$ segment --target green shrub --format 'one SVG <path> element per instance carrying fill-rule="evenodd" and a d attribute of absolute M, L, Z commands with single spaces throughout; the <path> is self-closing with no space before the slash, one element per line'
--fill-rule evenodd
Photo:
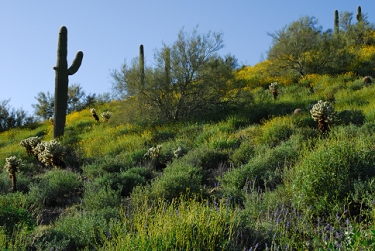
<path fill-rule="evenodd" d="M 243 189 L 249 181 L 256 182 L 256 186 L 274 188 L 279 184 L 281 184 L 282 178 L 281 174 L 285 168 L 293 164 L 298 158 L 299 145 L 293 140 L 289 140 L 274 148 L 267 148 L 264 153 L 260 153 L 248 161 L 248 163 L 240 167 L 233 169 L 226 173 L 219 180 L 224 191 L 234 191 Z"/>
<path fill-rule="evenodd" d="M 228 153 L 222 152 L 223 151 L 212 150 L 208 148 L 203 146 L 190 151 L 182 158 L 184 162 L 195 167 L 199 167 L 205 170 L 213 169 L 217 169 L 220 164 L 228 161 L 229 159 Z"/>
<path fill-rule="evenodd" d="M 255 148 L 254 144 L 249 140 L 244 140 L 237 149 L 233 151 L 233 152 L 230 156 L 230 162 L 236 167 L 238 167 L 245 164 L 254 156 L 255 151 L 254 147 Z"/>
<path fill-rule="evenodd" d="M 35 239 L 34 246 L 39 250 L 95 250 L 99 245 L 100 247 L 103 240 L 102 235 L 107 236 L 109 229 L 109 223 L 111 219 L 115 219 L 119 217 L 117 210 L 108 208 L 92 212 L 78 212 L 64 217 L 60 217 L 52 229 L 49 229 Z"/>
<path fill-rule="evenodd" d="M 294 130 L 294 126 L 292 123 L 291 117 L 287 116 L 283 116 L 285 117 L 275 117 L 269 120 L 264 122 L 263 126 L 261 127 L 262 133 L 262 135 L 257 141 L 262 144 L 268 144 L 271 146 L 275 146 L 279 144 L 284 141 L 288 140 L 291 135 L 293 134 Z"/>
<path fill-rule="evenodd" d="M 321 139 L 321 141 L 316 142 L 315 147 L 306 149 L 301 157 L 301 162 L 295 165 L 288 174 L 286 183 L 288 187 L 296 205 L 314 205 L 318 211 L 328 211 L 335 200 L 343 200 L 352 189 L 354 181 L 360 179 L 365 180 L 374 176 L 375 172 L 373 168 L 373 163 L 375 159 L 375 151 L 370 139 L 355 126 L 337 128 L 329 139 Z"/>
<path fill-rule="evenodd" d="M 31 198 L 36 205 L 54 206 L 59 205 L 59 206 L 73 203 L 77 198 L 78 194 L 82 187 L 82 183 L 78 174 L 72 172 L 67 170 L 63 170 L 53 169 L 40 176 L 31 186 L 29 194 Z"/>
<path fill-rule="evenodd" d="M 83 200 L 83 208 L 88 211 L 94 211 L 104 209 L 108 207 L 110 208 L 114 208 L 120 205 L 120 196 L 119 192 L 107 187 L 98 187 L 91 183 L 86 183 L 85 186 L 85 190 Z"/>
<path fill-rule="evenodd" d="M 353 124 L 354 125 L 361 125 L 363 124 L 365 120 L 365 116 L 362 110 L 344 110 L 339 112 L 338 112 L 336 116 L 337 116 L 338 124 L 345 125 Z"/>
<path fill-rule="evenodd" d="M 112 189 L 112 190 L 119 191 L 122 197 L 123 196 L 128 196 L 131 192 L 133 188 L 139 185 L 144 185 L 146 182 L 146 177 L 142 176 L 136 172 L 132 169 L 128 171 L 117 173 L 107 173 L 98 178 L 94 180 L 94 183 L 99 187 L 103 187 L 101 188 L 108 187 Z M 147 175 L 146 173 L 143 174 Z"/>
<path fill-rule="evenodd" d="M 24 224 L 31 228 L 35 225 L 35 222 L 28 210 L 11 206 L 4 205 L 0 205 L 0 218 L 1 226 L 4 227 L 7 232 L 10 233 L 12 232 L 14 227 L 19 224 Z"/>
<path fill-rule="evenodd" d="M 184 194 L 188 191 L 192 193 L 198 193 L 200 190 L 200 185 L 202 181 L 201 168 L 195 167 L 186 163 L 182 161 L 176 160 L 170 165 L 165 168 L 162 176 L 159 177 L 154 180 L 151 185 L 151 192 L 150 197 L 155 198 L 164 198 L 167 200 L 171 200 L 178 197 L 182 194 Z"/>

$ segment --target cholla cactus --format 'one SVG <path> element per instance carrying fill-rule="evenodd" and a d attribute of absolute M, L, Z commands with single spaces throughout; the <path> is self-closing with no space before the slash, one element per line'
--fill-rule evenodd
<path fill-rule="evenodd" d="M 183 148 L 179 147 L 173 152 L 175 157 L 178 158 L 182 155 L 182 149 Z"/>
<path fill-rule="evenodd" d="M 38 159 L 46 166 L 53 166 L 63 168 L 65 168 L 65 163 L 62 158 L 65 155 L 66 151 L 65 147 L 61 145 L 58 141 L 54 139 L 49 142 L 42 142 L 35 147 L 35 151 L 38 155 Z"/>
<path fill-rule="evenodd" d="M 6 162 L 4 167 L 8 173 L 10 180 L 11 178 L 12 184 L 12 191 L 15 192 L 17 191 L 16 181 L 17 183 L 16 175 L 17 171 L 18 173 L 18 168 L 22 163 L 22 161 L 15 156 L 10 156 L 12 157 L 6 158 Z"/>
<path fill-rule="evenodd" d="M 270 84 L 269 87 L 270 92 L 273 94 L 274 100 L 276 100 L 278 95 L 278 83 L 276 82 L 274 82 Z"/>
<path fill-rule="evenodd" d="M 162 146 L 163 145 L 158 145 L 155 147 L 151 147 L 145 155 L 147 157 L 148 157 L 153 160 L 158 158 L 160 155 L 161 150 Z"/>
<path fill-rule="evenodd" d="M 101 122 L 99 120 L 98 114 L 97 116 L 96 111 L 93 107 L 91 110 L 90 108 L 90 113 L 91 111 L 92 115 L 97 122 Z"/>
<path fill-rule="evenodd" d="M 103 120 L 104 121 L 108 121 L 110 118 L 112 114 L 111 112 L 107 111 L 105 113 L 104 111 L 101 115 L 101 116 Z"/>
<path fill-rule="evenodd" d="M 316 121 L 318 121 L 318 127 L 320 131 L 325 132 L 329 130 L 329 126 L 333 123 L 334 115 L 335 114 L 334 109 L 331 104 L 327 101 L 325 101 L 319 100 L 317 104 L 314 105 L 310 111 L 312 118 Z"/>
<path fill-rule="evenodd" d="M 41 142 L 41 139 L 37 136 L 33 137 L 31 137 L 20 141 L 20 146 L 25 147 L 26 151 L 29 156 L 33 154 L 33 155 L 37 155 L 36 154 L 34 151 L 35 147 Z"/>

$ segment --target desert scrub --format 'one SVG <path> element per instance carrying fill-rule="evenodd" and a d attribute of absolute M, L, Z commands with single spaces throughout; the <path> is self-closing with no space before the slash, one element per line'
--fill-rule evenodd
<path fill-rule="evenodd" d="M 35 206 L 40 207 L 44 205 L 47 206 L 59 206 L 64 205 L 71 204 L 75 202 L 79 199 L 79 194 L 81 190 L 82 186 L 82 182 L 79 175 L 70 171 L 57 169 L 53 169 L 36 178 L 35 182 L 31 184 L 29 195 Z"/>
<path fill-rule="evenodd" d="M 119 218 L 118 211 L 117 209 L 107 208 L 106 209 L 96 210 L 92 212 L 78 211 L 70 214 L 66 216 L 62 216 L 56 221 L 52 227 L 42 232 L 42 233 L 35 237 L 34 242 L 34 246 L 39 250 L 97 250 L 98 247 L 102 246 L 103 241 L 101 237 L 109 232 L 109 223 L 111 219 Z"/>
<path fill-rule="evenodd" d="M 373 168 L 373 162 L 375 159 L 375 152 L 372 147 L 371 138 L 360 130 L 355 126 L 349 126 L 345 127 L 337 127 L 331 134 L 328 139 L 319 139 L 313 147 L 304 149 L 301 153 L 300 162 L 293 166 L 284 178 L 284 182 L 289 191 L 295 205 L 312 205 L 317 212 L 325 212 L 330 210 L 332 203 L 345 199 L 350 191 L 352 191 L 354 183 L 359 179 L 365 181 L 375 175 Z"/>
<path fill-rule="evenodd" d="M 319 100 L 318 103 L 315 104 L 310 111 L 311 115 L 314 120 L 318 122 L 318 129 L 323 133 L 329 131 L 330 127 L 333 123 L 335 112 L 333 107 L 330 102 L 326 101 Z"/>
<path fill-rule="evenodd" d="M 237 211 L 227 207 L 225 199 L 210 201 L 202 201 L 201 198 L 181 196 L 169 202 L 162 199 L 158 199 L 151 205 L 144 200 L 139 201 L 139 205 L 131 208 L 124 208 L 120 220 L 112 223 L 109 233 L 103 236 L 104 244 L 101 250 L 229 250 L 235 235 L 236 226 L 234 221 Z"/>

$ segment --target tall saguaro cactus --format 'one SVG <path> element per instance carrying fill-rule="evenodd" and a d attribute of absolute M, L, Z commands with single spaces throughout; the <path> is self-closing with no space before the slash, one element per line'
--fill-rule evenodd
<path fill-rule="evenodd" d="M 358 22 L 362 21 L 362 15 L 361 8 L 359 5 L 357 8 L 357 13 L 356 18 Z"/>
<path fill-rule="evenodd" d="M 339 30 L 339 17 L 338 10 L 335 10 L 334 13 L 334 30 L 337 34 Z"/>
<path fill-rule="evenodd" d="M 57 54 L 57 61 L 56 65 L 53 69 L 55 70 L 55 89 L 54 112 L 54 138 L 60 137 L 64 134 L 64 130 L 66 119 L 67 104 L 68 94 L 68 76 L 75 74 L 78 70 L 82 62 L 83 56 L 83 51 L 78 51 L 72 64 L 68 69 L 67 56 L 67 29 L 64 25 L 60 29 L 59 36 Z"/>
<path fill-rule="evenodd" d="M 142 44 L 141 44 L 139 49 L 140 51 L 139 59 L 140 75 L 140 79 L 142 88 L 144 87 L 145 83 L 145 74 L 144 57 L 144 48 Z"/>

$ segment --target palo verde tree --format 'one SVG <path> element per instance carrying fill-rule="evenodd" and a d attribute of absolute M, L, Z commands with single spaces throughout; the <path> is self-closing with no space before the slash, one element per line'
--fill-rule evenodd
<path fill-rule="evenodd" d="M 273 40 L 273 44 L 268 53 L 268 59 L 275 62 L 278 69 L 275 69 L 275 72 L 293 72 L 298 76 L 303 76 L 311 72 L 308 66 L 310 51 L 317 49 L 319 45 L 320 35 L 322 32 L 322 28 L 318 24 L 318 20 L 314 17 L 303 17 L 296 21 L 292 22 L 291 24 L 286 26 L 281 30 L 271 34 L 269 34 Z"/>
<path fill-rule="evenodd" d="M 206 112 L 209 112 L 235 100 L 234 96 L 240 93 L 239 91 L 233 91 L 235 86 L 233 72 L 237 60 L 232 56 L 220 57 L 217 52 L 223 48 L 223 33 L 210 32 L 200 35 L 195 28 L 191 33 L 187 33 L 183 29 L 179 32 L 177 41 L 169 46 L 164 44 L 162 49 L 156 50 L 154 55 L 156 63 L 154 68 L 147 67 L 142 65 L 143 60 L 133 60 L 130 66 L 125 63 L 120 71 L 115 70 L 112 75 L 114 79 L 113 88 L 116 93 L 121 95 L 121 98 L 125 98 L 132 97 L 139 107 L 138 111 L 142 111 L 147 112 L 157 119 L 168 120 L 177 120 L 189 117 L 193 115 L 199 116 Z M 232 85 L 228 84 L 230 80 L 234 81 Z"/>
<path fill-rule="evenodd" d="M 67 29 L 64 25 L 60 29 L 59 35 L 57 55 L 57 63 L 55 67 L 52 68 L 55 70 L 55 89 L 54 112 L 54 138 L 60 137 L 64 134 L 64 130 L 66 119 L 67 106 L 68 90 L 68 76 L 76 73 L 80 67 L 83 57 L 83 51 L 78 51 L 72 64 L 68 69 L 67 56 Z"/>

